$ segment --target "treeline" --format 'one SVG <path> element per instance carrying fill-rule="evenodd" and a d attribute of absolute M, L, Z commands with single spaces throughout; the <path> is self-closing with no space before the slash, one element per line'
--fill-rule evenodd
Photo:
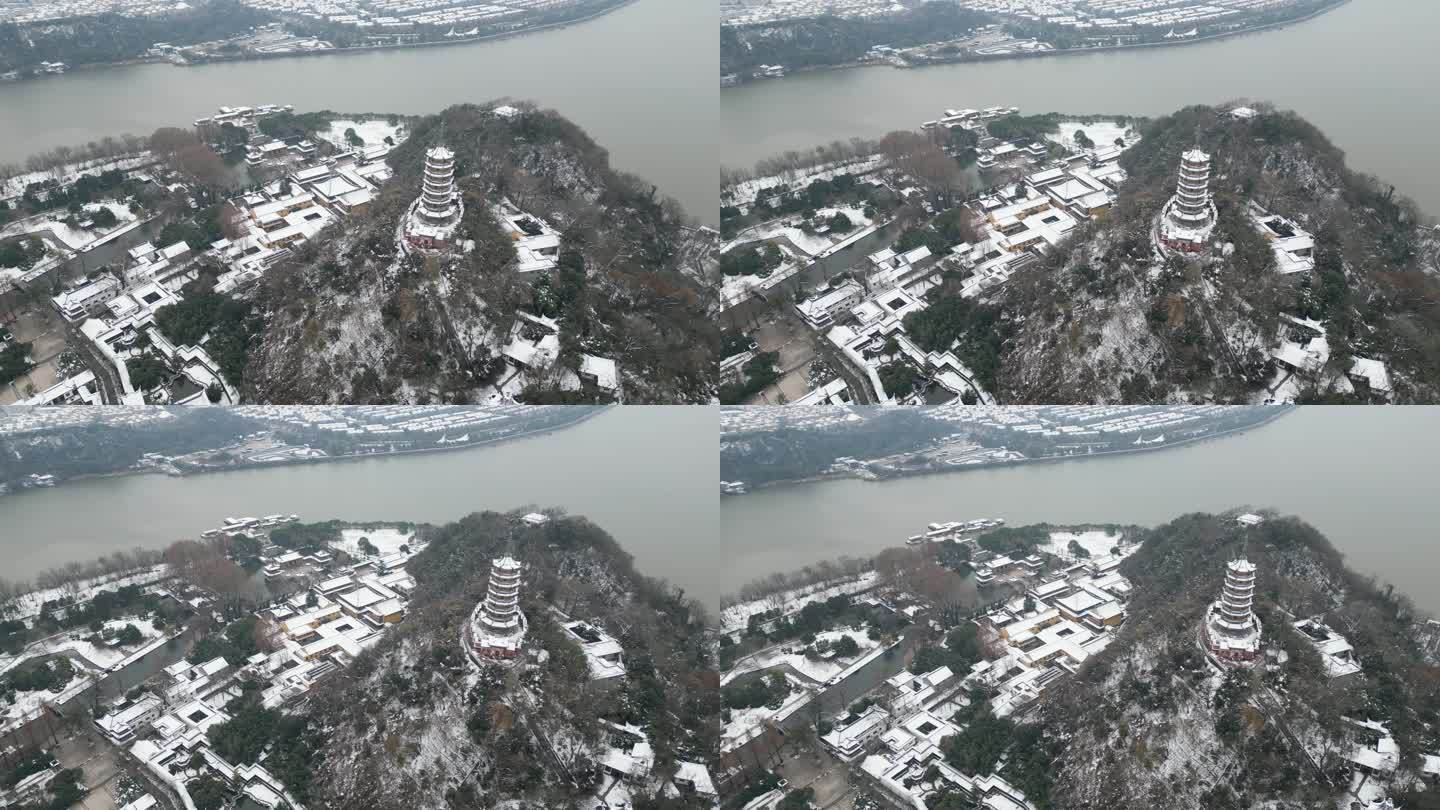
<path fill-rule="evenodd" d="M 117 575 L 130 573 L 154 566 L 163 560 L 161 551 L 138 548 L 124 551 L 117 551 L 90 561 L 73 561 L 41 572 L 28 582 L 0 579 L 0 616 L 15 615 L 19 608 L 14 599 L 36 590 L 59 589 L 62 593 L 72 597 L 93 580 L 105 578 L 113 578 Z"/>
<path fill-rule="evenodd" d="M 878 44 L 901 48 L 958 38 L 995 20 L 991 14 L 962 8 L 952 3 L 926 2 L 912 9 L 871 19 L 845 18 L 827 15 L 775 24 L 768 23 L 749 27 L 721 26 L 721 74 L 748 73 L 763 64 L 779 64 L 791 69 L 845 64 L 857 61 Z"/>
<path fill-rule="evenodd" d="M 735 593 L 722 596 L 721 601 L 722 608 L 820 584 L 852 579 L 873 568 L 873 562 L 868 558 L 842 557 L 832 560 L 824 560 L 793 571 L 779 571 L 741 586 Z"/>
<path fill-rule="evenodd" d="M 41 23 L 0 23 L 0 72 L 17 71 L 29 74 L 42 62 L 63 62 L 71 66 L 128 61 L 141 57 L 154 43 L 165 42 L 176 45 L 187 45 L 232 37 L 274 20 L 273 15 L 233 0 L 211 0 L 197 7 L 179 12 L 156 15 L 134 16 L 112 13 L 76 17 Z"/>
<path fill-rule="evenodd" d="M 52 172 L 63 167 L 83 168 L 118 158 L 138 155 L 148 148 L 148 138 L 129 134 L 107 136 L 80 146 L 58 146 L 48 151 L 31 155 L 21 163 L 0 163 L 0 177 L 7 180 L 27 172 Z"/>

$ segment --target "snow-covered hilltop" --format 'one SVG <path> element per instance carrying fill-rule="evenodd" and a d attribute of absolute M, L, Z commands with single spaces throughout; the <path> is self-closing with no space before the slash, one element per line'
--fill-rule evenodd
<path fill-rule="evenodd" d="M 246 397 L 269 402 L 332 402 L 462 400 L 689 402 L 707 400 L 713 392 L 715 329 L 704 315 L 708 295 L 699 282 L 713 247 L 710 232 L 689 228 L 680 209 L 634 178 L 611 170 L 602 149 L 561 116 L 526 105 L 483 108 L 465 104 L 412 123 L 408 138 L 388 155 L 395 175 L 376 196 L 367 215 L 337 223 L 292 262 L 268 272 L 256 297 L 265 315 L 259 350 L 248 360 Z M 424 220 L 406 212 L 421 204 L 439 213 Z"/>
<path fill-rule="evenodd" d="M 1017 273 L 990 303 L 998 309 L 1004 341 L 999 378 L 1000 398 L 1011 401 L 1119 402 L 1168 401 L 1432 401 L 1440 395 L 1440 353 L 1414 335 L 1432 333 L 1438 324 L 1422 302 L 1440 286 L 1440 240 L 1430 220 L 1383 182 L 1348 170 L 1341 154 L 1319 131 L 1296 115 L 1257 105 L 1225 108 L 1191 107 L 1153 122 L 1142 141 L 1119 158 L 1129 177 L 1111 214 L 1083 228 L 1045 260 Z M 1170 208 L 1182 196 L 1199 213 L 1182 222 Z"/>

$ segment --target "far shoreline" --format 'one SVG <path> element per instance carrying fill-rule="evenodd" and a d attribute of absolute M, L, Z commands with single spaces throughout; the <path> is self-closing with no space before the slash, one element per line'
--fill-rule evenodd
<path fill-rule="evenodd" d="M 1074 48 L 1061 48 L 1048 50 L 988 55 L 972 58 L 930 62 L 922 64 L 901 66 L 882 62 L 852 62 L 787 69 L 784 75 L 776 79 L 751 79 L 720 88 L 723 96 L 725 91 L 735 91 L 748 86 L 773 83 L 797 75 L 857 69 L 886 67 L 896 70 L 915 70 L 1004 61 L 1145 49 L 1180 47 L 1228 39 L 1248 34 L 1272 30 L 1308 21 L 1342 7 L 1352 0 L 1335 0 L 1331 4 L 1301 16 L 1280 21 L 1199 37 L 1168 41 Z"/>
<path fill-rule="evenodd" d="M 261 54 L 245 54 L 229 57 L 217 57 L 198 62 L 177 63 L 165 58 L 154 57 L 138 58 L 108 62 L 94 62 L 68 66 L 61 76 L 107 69 L 155 64 L 183 68 L 203 67 L 208 65 L 266 61 L 294 57 L 305 57 L 441 46 L 463 45 L 517 38 L 588 22 L 633 4 L 639 0 L 620 0 L 612 5 L 587 15 L 567 20 L 528 27 L 513 31 L 469 37 L 460 37 L 439 41 L 365 45 L 342 48 L 334 48 Z M 40 79 L 52 78 L 55 74 L 36 74 L 0 82 L 0 87 L 12 84 L 17 85 Z"/>
<path fill-rule="evenodd" d="M 29 487 L 0 497 L 0 506 L 9 498 L 56 489 L 70 483 L 93 480 L 114 479 L 148 475 L 159 475 L 172 478 L 186 478 L 219 473 L 295 466 L 308 464 L 316 465 L 388 458 L 407 455 L 439 453 L 491 447 L 513 441 L 561 432 L 577 426 L 617 406 L 612 404 L 591 406 L 565 406 L 583 408 L 588 412 L 562 424 L 536 428 L 487 440 L 442 447 L 429 447 L 371 453 L 360 453 L 312 458 L 299 458 L 268 462 L 241 463 L 172 473 L 153 468 L 136 469 L 132 468 L 101 473 L 89 473 L 64 479 L 49 487 Z"/>
<path fill-rule="evenodd" d="M 782 479 L 749 486 L 749 494 L 768 489 L 849 480 L 870 484 L 883 484 L 910 478 L 956 474 L 977 470 L 984 470 L 1047 463 L 1055 463 L 1157 452 L 1229 437 L 1266 426 L 1278 419 L 1295 411 L 1299 406 L 1292 405 L 1280 409 L 1260 420 L 1218 432 L 1176 441 L 1157 446 L 1135 447 L 1069 456 L 1049 456 L 998 461 L 940 469 L 913 470 L 875 479 L 867 479 L 848 474 L 819 474 L 796 479 Z M 744 495 L 722 497 L 722 501 L 742 499 Z"/>

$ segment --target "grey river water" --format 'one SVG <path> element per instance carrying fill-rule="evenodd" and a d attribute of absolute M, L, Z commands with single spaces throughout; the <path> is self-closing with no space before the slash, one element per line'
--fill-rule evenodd
<path fill-rule="evenodd" d="M 673 581 L 707 603 L 716 604 L 718 432 L 715 412 L 709 408 L 636 406 L 609 410 L 572 428 L 477 449 L 342 461 L 333 463 L 250 469 L 179 478 L 154 474 L 85 480 L 0 498 L 0 576 L 21 581 L 51 566 L 137 546 L 160 547 L 215 526 L 226 516 L 296 513 L 308 521 L 328 520 L 446 522 L 479 510 L 555 506 L 592 519 L 633 555 L 641 572 Z"/>
<path fill-rule="evenodd" d="M 875 67 L 808 73 L 721 90 L 721 165 L 748 168 L 761 158 L 857 136 L 874 137 L 895 129 L 914 129 L 948 109 L 1013 104 L 1027 113 L 1059 112 L 1161 115 L 1194 103 L 1216 104 L 1245 96 L 1293 109 L 1322 129 L 1346 153 L 1352 168 L 1376 174 L 1416 200 L 1431 216 L 1440 216 L 1440 163 L 1432 145 L 1440 120 L 1435 81 L 1440 74 L 1440 49 L 1434 48 L 1434 33 L 1440 25 L 1440 4 L 1432 0 L 1353 0 L 1332 12 L 1286 27 L 1191 45 L 951 65 L 909 70 Z"/>
<path fill-rule="evenodd" d="M 1224 510 L 1247 505 L 1300 516 L 1326 535 L 1354 568 L 1394 584 L 1426 611 L 1440 616 L 1440 593 L 1434 588 L 1440 524 L 1440 499 L 1435 498 L 1435 483 L 1440 480 L 1440 408 L 1347 408 L 1310 406 L 1254 430 L 1221 439 L 1149 453 L 978 470 L 877 482 L 850 479 L 782 486 L 722 500 L 720 511 L 725 562 L 718 587 L 727 593 L 756 578 L 839 556 L 868 556 L 895 545 L 933 521 L 1001 517 L 1010 524 L 1096 522 L 1156 525 L 1188 512 Z"/>
<path fill-rule="evenodd" d="M 147 134 L 161 126 L 185 126 L 223 105 L 292 104 L 299 110 L 331 109 L 340 112 L 432 113 L 458 102 L 482 102 L 508 95 L 553 108 L 585 128 L 610 154 L 614 167 L 640 175 L 680 201 L 690 215 L 712 224 L 718 220 L 716 165 L 718 39 L 716 33 L 718 13 L 712 0 L 639 0 L 616 11 L 580 24 L 492 42 L 224 63 L 182 68 L 161 63 L 76 71 L 64 76 L 0 84 L 0 162 L 12 162 L 59 145 L 79 145 L 105 135 Z"/>

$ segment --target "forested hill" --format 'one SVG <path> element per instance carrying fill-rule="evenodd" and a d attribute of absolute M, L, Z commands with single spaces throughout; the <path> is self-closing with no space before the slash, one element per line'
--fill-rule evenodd
<path fill-rule="evenodd" d="M 509 807 L 526 810 L 591 806 L 599 772 L 589 757 L 602 753 L 610 738 L 608 722 L 643 729 L 656 753 L 655 778 L 672 775 L 678 761 L 705 762 L 718 734 L 718 689 L 704 633 L 704 608 L 669 586 L 641 575 L 613 537 L 587 520 L 553 513 L 547 526 L 520 525 L 518 513 L 483 512 L 443 526 L 421 529 L 428 546 L 405 566 L 418 583 L 405 620 L 316 697 L 303 722 L 316 745 L 305 787 L 307 807 L 388 809 Z M 485 594 L 490 559 L 509 551 L 526 565 L 520 601 L 528 621 L 527 648 L 548 653 L 537 666 L 508 670 L 493 665 L 478 671 L 461 647 L 461 626 Z M 605 690 L 591 685 L 585 657 L 560 627 L 556 607 L 605 629 L 623 646 L 626 672 L 619 684 Z M 633 794 L 636 809 L 699 810 L 703 803 L 687 799 L 657 799 L 638 781 Z"/>
<path fill-rule="evenodd" d="M 1022 402 L 1260 401 L 1272 379 L 1270 354 L 1288 327 L 1282 315 L 1322 322 L 1329 349 L 1328 364 L 1301 380 L 1301 401 L 1360 401 L 1342 382 L 1356 356 L 1385 363 L 1398 401 L 1440 401 L 1440 237 L 1429 218 L 1386 183 L 1347 168 L 1343 154 L 1318 129 L 1295 114 L 1261 104 L 1256 118 L 1240 121 L 1223 109 L 1195 105 L 1154 121 L 1120 160 L 1130 175 L 1113 210 L 1082 229 L 1050 257 L 1016 274 L 998 295 L 999 385 L 1002 400 Z M 1211 188 L 1220 216 L 1209 252 L 1197 258 L 1158 258 L 1151 241 L 1152 224 L 1173 192 L 1181 153 L 1196 146 L 1212 155 Z M 1250 201 L 1294 221 L 1314 235 L 1314 274 L 1280 275 L 1268 244 L 1245 212 Z"/>
<path fill-rule="evenodd" d="M 719 332 L 705 315 L 706 294 L 687 247 L 688 221 L 677 203 L 658 194 L 652 184 L 610 168 L 607 153 L 577 126 L 556 113 L 518 102 L 521 113 L 506 118 L 477 105 L 460 105 L 413 122 L 410 137 L 388 158 L 395 171 L 367 214 L 343 220 L 265 276 L 256 300 L 265 324 L 245 369 L 246 397 L 260 402 L 369 403 L 419 400 L 465 402 L 508 372 L 500 354 L 519 309 L 559 321 L 561 346 L 556 368 L 578 369 L 582 352 L 617 360 L 627 402 L 698 402 L 714 397 Z M 443 142 L 456 153 L 456 181 L 466 205 L 456 240 L 475 243 L 470 250 L 435 258 L 399 251 L 396 226 L 420 188 L 425 149 Z M 489 209 L 501 197 L 561 230 L 559 268 L 551 273 L 516 273 L 514 246 Z M 541 382 L 525 392 L 525 402 L 563 401 L 567 393 Z"/>
<path fill-rule="evenodd" d="M 1142 546 L 1120 569 L 1137 587 L 1118 640 L 1085 663 L 1076 676 L 1050 690 L 1024 720 L 1025 728 L 1041 731 L 1018 757 L 1049 762 L 1042 777 L 1032 782 L 1042 807 L 1059 808 L 1285 808 L 1334 807 L 1349 796 L 1354 768 L 1347 756 L 1357 747 L 1374 746 L 1383 732 L 1400 748 L 1396 771 L 1369 779 L 1371 793 L 1389 794 L 1403 808 L 1436 808 L 1440 791 L 1423 791 L 1419 779 L 1423 755 L 1440 752 L 1440 670 L 1417 645 L 1423 621 L 1406 598 L 1350 570 L 1326 537 L 1298 519 L 1272 516 L 1260 526 L 1244 528 L 1229 515 L 1191 514 L 1141 534 Z M 1253 669 L 1220 669 L 1209 662 L 1196 641 L 1204 610 L 1219 595 L 1226 561 L 1242 554 L 1257 566 L 1256 611 L 1263 624 L 1264 662 Z M 1318 616 L 1350 641 L 1361 669 L 1351 676 L 1329 677 L 1309 638 L 1291 626 L 1297 619 Z M 1383 724 L 1381 733 L 1353 722 Z"/>
<path fill-rule="evenodd" d="M 873 46 L 886 45 L 897 48 L 940 41 L 961 36 L 977 27 L 993 22 L 992 15 L 961 8 L 950 2 L 926 2 L 906 11 L 872 19 L 853 19 L 827 15 L 776 23 L 740 27 L 724 25 L 721 29 L 721 74 L 746 73 L 763 64 L 779 64 L 791 69 L 845 64 L 861 59 Z"/>

